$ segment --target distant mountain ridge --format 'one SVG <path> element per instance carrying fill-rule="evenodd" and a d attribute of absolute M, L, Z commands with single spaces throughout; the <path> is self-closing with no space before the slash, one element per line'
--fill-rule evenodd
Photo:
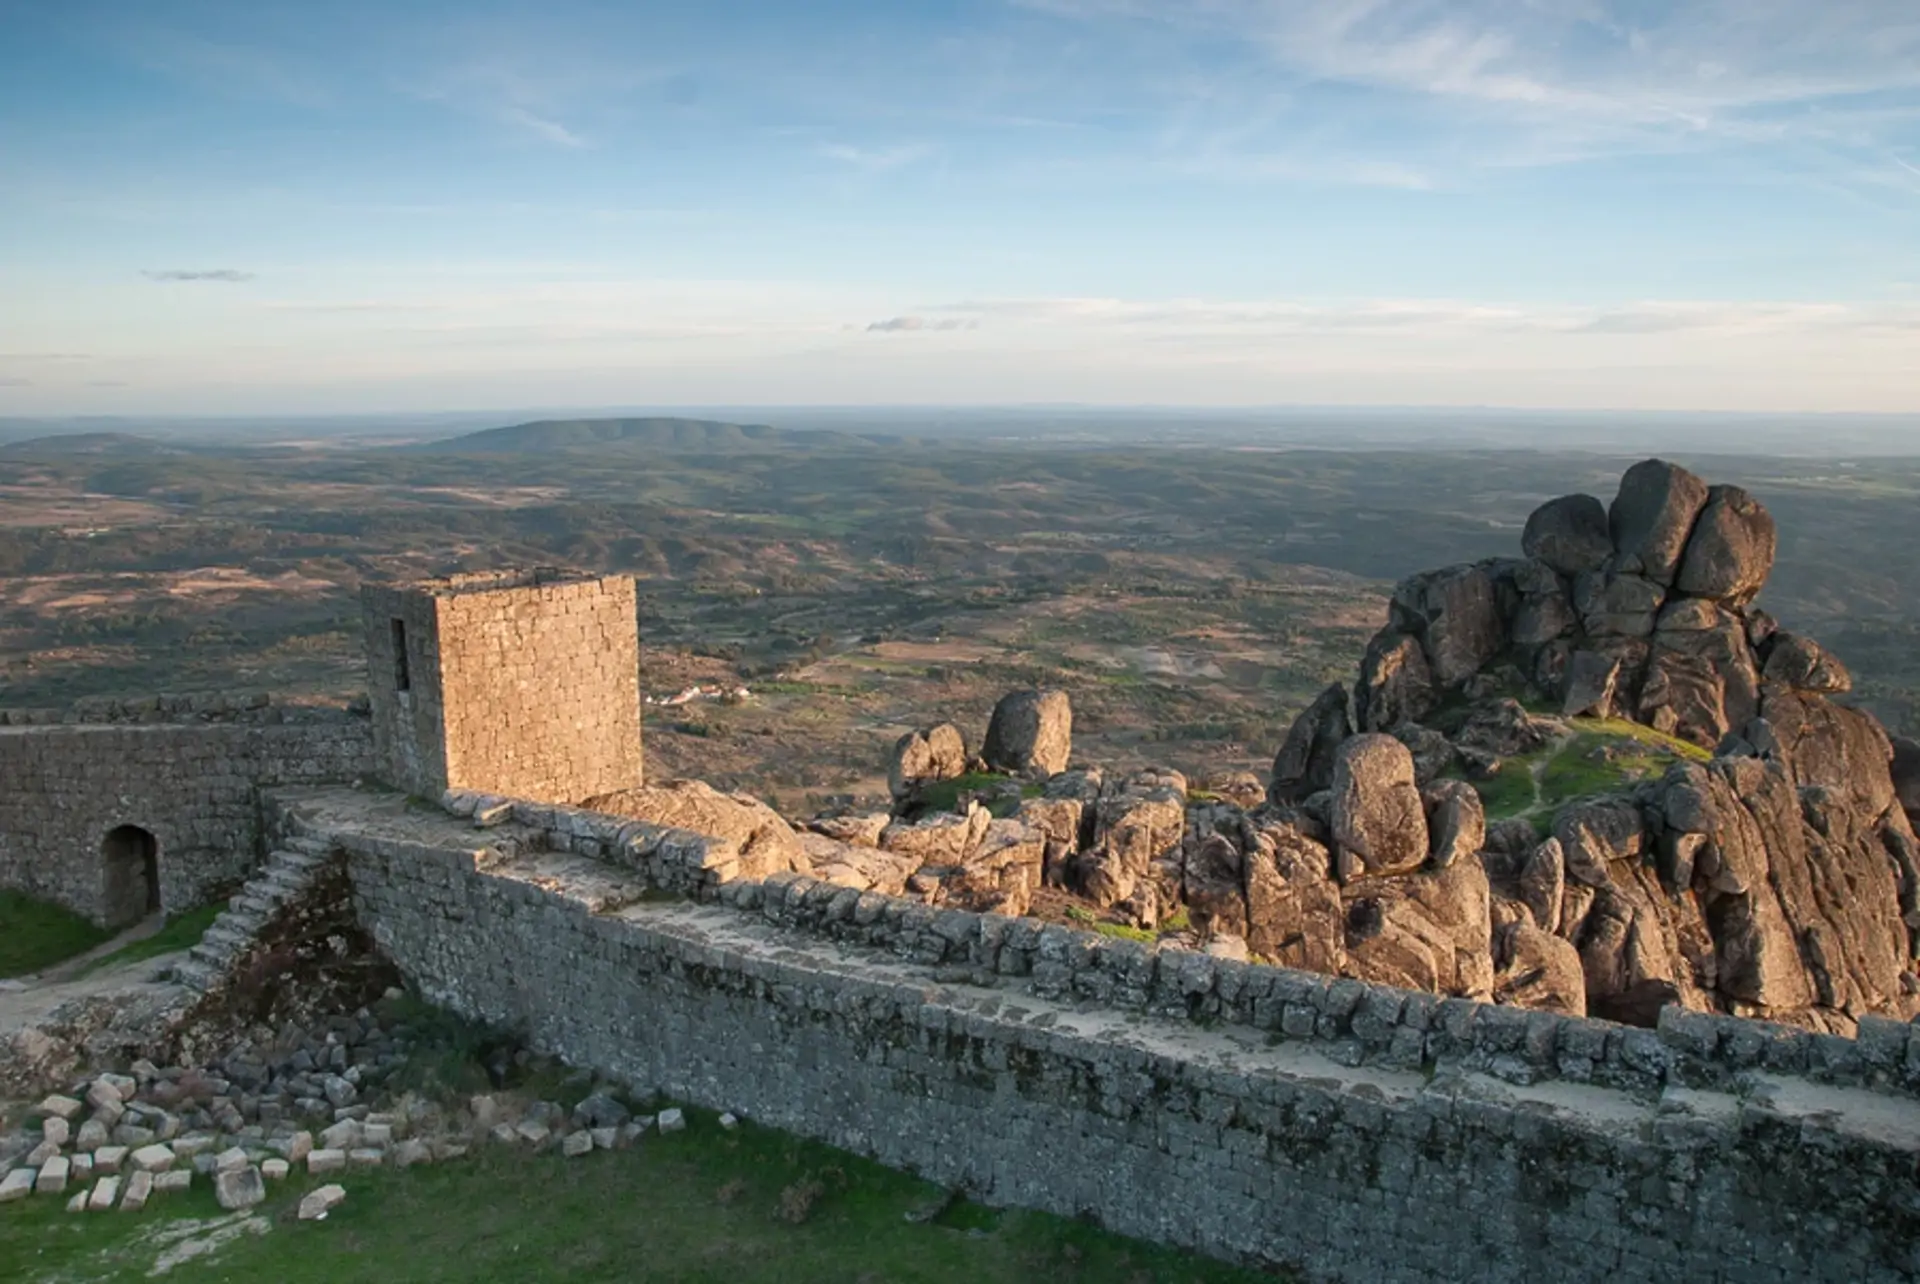
<path fill-rule="evenodd" d="M 0 454 L 11 455 L 156 455 L 180 453 L 177 449 L 152 438 L 119 432 L 81 432 L 34 437 L 0 444 Z"/>
<path fill-rule="evenodd" d="M 676 417 L 644 417 L 566 420 L 543 420 L 479 431 L 407 448 L 416 451 L 438 453 L 529 453 L 600 448 L 636 447 L 681 450 L 734 450 L 752 447 L 776 447 L 786 444 L 872 444 L 874 437 L 823 430 L 786 430 L 767 425 Z"/>

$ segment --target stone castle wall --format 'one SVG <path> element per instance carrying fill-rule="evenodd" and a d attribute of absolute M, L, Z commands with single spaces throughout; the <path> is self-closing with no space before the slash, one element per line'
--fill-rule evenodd
<path fill-rule="evenodd" d="M 1113 1229 L 1224 1256 L 1289 1266 L 1307 1280 L 1910 1280 L 1920 1269 L 1920 1108 L 1882 1073 L 1876 1091 L 1759 1058 L 1690 1089 L 1683 1066 L 1715 1062 L 1692 1025 L 1643 1031 L 1469 1004 L 1415 1006 L 1403 992 L 1119 943 L 1061 927 L 948 911 L 788 878 L 707 886 L 702 898 L 662 899 L 661 884 L 696 888 L 728 859 L 725 845 L 567 809 L 526 806 L 492 834 L 359 794 L 287 799 L 292 825 L 346 850 L 361 920 L 417 988 L 459 1012 L 516 1029 L 536 1046 L 646 1088 L 819 1138 L 1005 1204 L 1092 1216 Z M 1553 1064 L 1561 1050 L 1587 1061 L 1586 1083 Z M 1543 1072 L 1500 1076 L 1499 1056 Z"/>
<path fill-rule="evenodd" d="M 364 719 L 340 717 L 309 722 L 169 725 L 11 726 L 0 728 L 0 886 L 65 906 L 100 924 L 115 926 L 143 917 L 149 905 L 138 857 L 103 850 L 108 835 L 126 825 L 143 830 L 153 838 L 160 908 L 178 910 L 205 903 L 263 856 L 261 787 L 351 781 L 368 775 L 372 764 L 370 728 Z"/>
<path fill-rule="evenodd" d="M 394 588 L 370 586 L 363 593 L 372 711 L 384 779 L 417 794 L 434 797 L 450 787 L 552 801 L 576 802 L 643 784 L 636 593 L 631 577 L 552 578 L 538 574 L 471 576 Z"/>

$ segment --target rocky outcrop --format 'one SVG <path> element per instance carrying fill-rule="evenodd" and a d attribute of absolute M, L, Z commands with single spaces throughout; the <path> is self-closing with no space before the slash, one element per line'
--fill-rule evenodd
<path fill-rule="evenodd" d="M 1071 757 L 1072 708 L 1067 694 L 1058 690 L 1026 690 L 1007 694 L 994 707 L 981 754 L 990 770 L 1026 775 L 1050 776 L 1066 770 Z"/>
<path fill-rule="evenodd" d="M 1709 498 L 1709 486 L 1687 470 L 1656 458 L 1633 465 L 1622 478 L 1618 493 L 1609 511 L 1609 526 L 1615 553 L 1615 573 L 1622 576 L 1637 576 L 1660 586 L 1673 584 L 1694 525 Z"/>
<path fill-rule="evenodd" d="M 1273 763 L 1268 798 L 1275 803 L 1295 802 L 1332 785 L 1335 756 L 1341 744 L 1352 734 L 1346 687 L 1338 683 L 1327 687 L 1294 722 Z"/>
<path fill-rule="evenodd" d="M 1137 772 L 1107 786 L 1095 804 L 1095 823 L 1091 848 L 1080 855 L 1076 863 L 1075 888 L 1097 907 L 1107 907 L 1130 897 L 1141 880 L 1157 872 L 1154 867 L 1177 855 L 1187 827 L 1185 779 L 1175 772 Z"/>
<path fill-rule="evenodd" d="M 942 724 L 929 729 L 910 732 L 896 742 L 890 759 L 888 775 L 890 792 L 896 801 L 909 799 L 920 786 L 960 777 L 966 773 L 968 766 L 968 753 L 962 733 L 951 724 Z"/>

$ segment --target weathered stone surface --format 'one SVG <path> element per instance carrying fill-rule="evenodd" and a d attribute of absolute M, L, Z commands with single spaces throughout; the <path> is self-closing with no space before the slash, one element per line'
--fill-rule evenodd
<path fill-rule="evenodd" d="M 588 1130 L 580 1129 L 566 1135 L 562 1141 L 562 1154 L 566 1157 L 573 1158 L 583 1156 L 592 1152 L 594 1148 L 592 1137 Z"/>
<path fill-rule="evenodd" d="M 1534 849 L 1520 869 L 1516 889 L 1518 899 L 1530 912 L 1533 924 L 1544 932 L 1556 933 L 1561 929 L 1564 896 L 1566 889 L 1566 865 L 1563 847 L 1557 838 L 1549 838 Z"/>
<path fill-rule="evenodd" d="M 346 1190 L 338 1184 L 327 1184 L 310 1191 L 301 1199 L 297 1214 L 299 1220 L 315 1220 L 324 1219 L 330 1211 L 344 1202 L 346 1198 Z"/>
<path fill-rule="evenodd" d="M 1773 636 L 1762 675 L 1766 682 L 1783 686 L 1799 692 L 1838 694 L 1852 690 L 1851 674 L 1842 663 L 1812 640 L 1781 630 Z"/>
<path fill-rule="evenodd" d="M 684 1131 L 687 1127 L 683 1111 L 678 1108 L 668 1108 L 659 1112 L 656 1118 L 656 1124 L 659 1131 L 663 1134 L 667 1134 Z"/>
<path fill-rule="evenodd" d="M 1431 846 L 1431 857 L 1434 867 L 1443 869 L 1460 859 L 1472 857 L 1480 851 L 1486 841 L 1486 822 L 1484 806 L 1478 792 L 1467 782 L 1456 780 L 1442 780 L 1423 788 L 1422 793 Z"/>
<path fill-rule="evenodd" d="M 1598 498 L 1585 494 L 1574 494 L 1555 499 L 1539 507 L 1527 518 L 1521 544 L 1527 557 L 1539 559 L 1560 574 L 1570 576 L 1601 568 L 1613 551 L 1607 510 Z"/>
<path fill-rule="evenodd" d="M 916 730 L 901 737 L 895 744 L 889 765 L 889 789 L 895 800 L 907 799 L 920 785 L 956 778 L 967 773 L 968 754 L 963 734 L 953 724 L 941 724 L 923 731 Z"/>
<path fill-rule="evenodd" d="M 1411 754 L 1401 742 L 1387 735 L 1365 734 L 1348 739 L 1336 756 L 1331 819 L 1334 838 L 1339 847 L 1357 857 L 1367 874 L 1392 874 L 1414 869 L 1426 861 L 1429 849 L 1426 817 L 1416 782 Z"/>
<path fill-rule="evenodd" d="M 1581 650 L 1573 653 L 1568 667 L 1562 710 L 1565 716 L 1613 717 L 1615 694 L 1621 668 L 1619 657 L 1593 651 Z"/>
<path fill-rule="evenodd" d="M 1325 846 L 1291 824 L 1271 824 L 1257 831 L 1245 855 L 1248 945 L 1252 952 L 1279 965 L 1338 975 L 1345 959 L 1343 913 L 1339 889 L 1333 879 L 1331 854 Z"/>
<path fill-rule="evenodd" d="M 991 819 L 979 844 L 944 877 L 935 903 L 971 910 L 1017 916 L 1025 914 L 1040 883 L 1047 845 L 1046 835 L 1012 819 Z"/>
<path fill-rule="evenodd" d="M 591 803 L 592 810 L 729 840 L 739 847 L 739 877 L 758 878 L 794 869 L 803 854 L 797 836 L 788 822 L 759 799 L 745 793 L 723 794 L 703 781 L 693 780 L 635 788 L 595 798 Z"/>
<path fill-rule="evenodd" d="M 1376 635 L 1370 643 L 1362 663 L 1360 679 L 1355 690 L 1356 727 L 1363 731 L 1383 731 L 1425 717 L 1439 701 L 1433 674 L 1418 638 L 1389 630 Z"/>
<path fill-rule="evenodd" d="M 152 1192 L 156 1194 L 179 1193 L 189 1190 L 192 1186 L 194 1174 L 191 1169 L 180 1169 L 168 1171 L 149 1173 L 152 1183 Z"/>
<path fill-rule="evenodd" d="M 883 850 L 911 857 L 924 864 L 956 865 L 965 863 L 984 838 L 993 818 L 987 810 L 976 802 L 970 802 L 965 813 L 939 813 L 912 823 L 897 821 L 883 832 L 880 844 Z"/>
<path fill-rule="evenodd" d="M 1438 730 L 1413 723 L 1403 723 L 1388 732 L 1406 745 L 1414 760 L 1416 780 L 1423 790 L 1454 766 L 1457 760 L 1457 752 L 1453 742 Z M 1331 787 L 1331 772 L 1326 787 Z"/>
<path fill-rule="evenodd" d="M 1682 593 L 1744 604 L 1760 591 L 1772 568 L 1776 546 L 1776 528 L 1771 514 L 1744 489 L 1729 484 L 1710 487 L 1707 501 L 1694 526 L 1673 584 Z"/>
<path fill-rule="evenodd" d="M 862 891 L 873 891 L 887 895 L 901 895 L 904 891 L 908 880 L 922 863 L 919 855 L 836 842 L 819 834 L 801 834 L 801 841 L 813 878 Z"/>
<path fill-rule="evenodd" d="M 818 834 L 836 842 L 851 846 L 874 848 L 879 845 L 880 835 L 892 821 L 892 816 L 884 811 L 858 815 L 820 817 L 808 822 L 808 828 Z"/>
<path fill-rule="evenodd" d="M 1621 573 L 1588 572 L 1576 579 L 1573 603 L 1589 633 L 1604 636 L 1645 638 L 1653 633 L 1657 617 L 1665 599 L 1665 592 L 1661 585 L 1646 577 Z"/>
<path fill-rule="evenodd" d="M 1345 888 L 1345 951 L 1349 972 L 1379 983 L 1435 993 L 1483 999 L 1491 998 L 1493 980 L 1490 891 L 1486 872 L 1478 861 L 1465 859 L 1443 870 L 1361 881 Z"/>
<path fill-rule="evenodd" d="M 1893 752 L 1890 764 L 1890 776 L 1898 801 L 1911 818 L 1920 824 L 1920 742 L 1906 737 L 1891 737 L 1890 744 Z"/>
<path fill-rule="evenodd" d="M 1083 894 L 1100 908 L 1129 898 L 1139 880 L 1147 876 L 1153 864 L 1177 852 L 1186 831 L 1186 781 L 1173 773 L 1139 772 L 1110 783 L 1096 805 L 1094 844 L 1075 864 L 1076 880 Z"/>
<path fill-rule="evenodd" d="M 1716 746 L 1729 730 L 1745 726 L 1760 710 L 1760 677 L 1740 619 L 1733 614 L 1708 606 L 1687 621 L 1701 626 L 1657 631 L 1647 662 L 1637 702 L 1636 719 L 1704 747 Z"/>
<path fill-rule="evenodd" d="M 1609 525 L 1620 574 L 1641 575 L 1661 586 L 1673 584 L 1691 531 L 1708 500 L 1708 485 L 1689 471 L 1662 460 L 1652 458 L 1633 465 L 1624 475 L 1609 511 Z"/>
<path fill-rule="evenodd" d="M 318 1148 L 311 1151 L 306 1158 L 307 1171 L 314 1176 L 343 1170 L 346 1166 L 347 1157 L 345 1149 L 325 1148 Z"/>
<path fill-rule="evenodd" d="M 1572 943 L 1546 930 L 1520 922 L 1500 931 L 1499 966 L 1495 975 L 1494 996 L 1501 1003 L 1577 1016 L 1586 1016 L 1585 980 L 1580 954 Z"/>
<path fill-rule="evenodd" d="M 10 1169 L 0 1181 L 0 1205 L 25 1198 L 33 1192 L 37 1176 L 36 1170 L 24 1166 Z"/>
<path fill-rule="evenodd" d="M 1451 567 L 1410 577 L 1396 587 L 1392 600 L 1394 619 L 1405 631 L 1418 633 L 1435 685 L 1444 688 L 1460 684 L 1501 653 L 1509 641 L 1507 625 L 1500 611 L 1494 573 L 1486 564 Z"/>
<path fill-rule="evenodd" d="M 1276 803 L 1295 801 L 1331 786 L 1334 758 L 1340 744 L 1351 734 L 1346 687 L 1337 683 L 1329 686 L 1296 718 L 1274 760 L 1267 796 Z"/>
<path fill-rule="evenodd" d="M 70 1121 L 82 1110 L 82 1102 L 72 1097 L 59 1094 L 46 1096 L 38 1105 L 38 1111 L 49 1118 Z"/>
<path fill-rule="evenodd" d="M 1019 774 L 1053 775 L 1066 770 L 1071 757 L 1072 710 L 1070 700 L 1064 690 L 1020 690 L 1004 696 L 994 707 L 981 754 L 990 769 Z"/>
<path fill-rule="evenodd" d="M 120 1196 L 120 1178 L 112 1176 L 98 1178 L 90 1192 L 87 1204 L 88 1211 L 102 1212 L 111 1210 Z"/>

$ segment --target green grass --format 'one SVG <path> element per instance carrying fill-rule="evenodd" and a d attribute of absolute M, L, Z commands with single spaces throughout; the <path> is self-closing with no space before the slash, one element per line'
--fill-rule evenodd
<path fill-rule="evenodd" d="M 35 973 L 93 948 L 115 935 L 112 931 L 95 926 L 82 917 L 62 907 L 38 901 L 15 892 L 0 890 L 0 979 Z"/>
<path fill-rule="evenodd" d="M 170 916 L 164 926 L 152 936 L 125 946 L 92 962 L 85 970 L 89 974 L 106 968 L 143 960 L 190 948 L 198 942 L 226 906 L 225 900 Z"/>
<path fill-rule="evenodd" d="M 1007 774 L 990 772 L 972 772 L 947 780 L 925 785 L 919 792 L 919 800 L 929 811 L 954 811 L 964 793 L 982 790 L 1011 778 Z"/>
<path fill-rule="evenodd" d="M 847 1154 L 747 1123 L 729 1134 L 707 1112 L 691 1111 L 686 1133 L 649 1137 L 634 1149 L 567 1160 L 484 1146 L 465 1159 L 431 1167 L 291 1178 L 256 1211 L 272 1228 L 265 1235 L 240 1237 L 209 1256 L 173 1268 L 168 1281 L 271 1280 L 288 1284 L 593 1281 L 651 1280 L 723 1284 L 1013 1284 L 1035 1279 L 1136 1284 L 1249 1284 L 1274 1277 L 1111 1235 L 1086 1222 L 949 1201 L 938 1187 Z M 153 1237 L 181 1219 L 222 1216 L 205 1181 L 187 1196 L 159 1197 L 140 1214 L 68 1215 L 60 1199 L 39 1196 L 0 1209 L 0 1279 L 111 1282 L 145 1280 L 158 1252 Z M 302 1192 L 330 1179 L 346 1187 L 348 1200 L 324 1221 L 301 1223 L 291 1217 Z"/>
<path fill-rule="evenodd" d="M 1492 778 L 1473 781 L 1490 820 L 1525 818 L 1544 823 L 1560 807 L 1575 800 L 1623 790 L 1637 782 L 1661 775 L 1678 761 L 1704 762 L 1712 758 L 1709 750 L 1638 723 L 1620 719 L 1576 718 L 1569 720 L 1573 734 L 1547 749 L 1506 759 Z"/>

